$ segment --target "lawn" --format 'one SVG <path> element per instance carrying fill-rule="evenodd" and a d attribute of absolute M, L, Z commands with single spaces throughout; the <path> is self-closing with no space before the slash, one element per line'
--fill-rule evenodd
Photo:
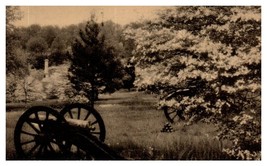
<path fill-rule="evenodd" d="M 189 126 L 184 126 L 181 122 L 172 125 L 174 131 L 170 133 L 161 132 L 161 130 L 167 121 L 162 110 L 157 110 L 157 100 L 156 96 L 150 94 L 146 94 L 142 92 L 134 92 L 120 91 L 110 95 L 100 95 L 100 99 L 97 103 L 95 107 L 101 115 L 104 121 L 106 129 L 106 138 L 105 143 L 122 156 L 127 159 L 134 160 L 215 160 L 228 159 L 225 155 L 221 153 L 222 143 L 215 139 L 214 136 L 216 134 L 214 126 L 200 123 Z M 16 159 L 15 150 L 13 140 L 13 132 L 18 119 L 25 109 L 16 107 L 7 110 L 6 115 L 6 152 L 8 160 Z"/>

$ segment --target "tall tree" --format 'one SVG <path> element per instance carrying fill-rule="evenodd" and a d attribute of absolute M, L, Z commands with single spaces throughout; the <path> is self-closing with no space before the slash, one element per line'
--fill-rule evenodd
<path fill-rule="evenodd" d="M 71 58 L 71 65 L 69 69 L 70 73 L 69 77 L 72 84 L 74 88 L 77 92 L 84 93 L 85 97 L 89 99 L 92 105 L 93 105 L 99 89 L 101 87 L 103 87 L 103 91 L 108 92 L 113 92 L 121 86 L 121 80 L 120 82 L 122 76 L 121 71 L 122 66 L 120 62 L 114 55 L 113 48 L 105 45 L 105 37 L 100 34 L 100 28 L 98 24 L 92 19 L 88 21 L 84 29 L 80 31 L 78 40 L 77 38 L 73 45 L 72 50 L 73 54 Z"/>
<path fill-rule="evenodd" d="M 22 15 L 20 11 L 19 7 L 13 6 L 7 6 L 6 9 L 6 76 L 7 74 L 6 83 L 6 101 L 9 102 L 14 100 L 15 96 L 15 92 L 20 79 L 25 77 L 28 73 L 28 63 L 27 65 L 28 54 L 23 48 L 20 44 L 20 35 L 17 34 L 17 29 L 14 25 L 14 21 L 21 19 Z"/>
<path fill-rule="evenodd" d="M 6 9 L 6 70 L 7 74 L 14 74 L 20 76 L 21 76 L 26 73 L 27 67 L 26 58 L 27 60 L 27 55 L 21 48 L 18 41 L 19 39 L 18 35 L 14 32 L 16 28 L 13 23 L 17 20 L 19 20 L 22 16 L 21 11 L 20 13 L 19 7 L 11 6 L 7 6 Z"/>

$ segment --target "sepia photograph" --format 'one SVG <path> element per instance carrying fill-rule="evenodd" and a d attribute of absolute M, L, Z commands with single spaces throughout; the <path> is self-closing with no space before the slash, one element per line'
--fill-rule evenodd
<path fill-rule="evenodd" d="M 176 6 L 54 6 L 6 5 L 6 30 L 5 79 L 6 125 L 5 142 L 6 160 L 131 160 L 172 160 L 176 161 L 207 160 L 245 160 L 262 161 L 262 140 L 261 71 L 262 9 L 261 5 L 218 6 L 214 5 Z"/>

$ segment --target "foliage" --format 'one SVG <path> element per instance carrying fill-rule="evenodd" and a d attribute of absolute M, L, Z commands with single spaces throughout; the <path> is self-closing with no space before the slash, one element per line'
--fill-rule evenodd
<path fill-rule="evenodd" d="M 14 89 L 15 89 L 12 95 L 13 96 L 7 96 L 7 102 L 24 102 L 39 101 L 45 99 L 46 96 L 45 95 L 43 92 L 43 83 L 42 85 L 43 72 L 41 72 L 37 70 L 33 69 L 29 71 L 29 75 L 19 78 L 20 77 L 13 77 L 10 75 L 7 76 L 7 85 L 10 86 L 10 81 L 12 81 L 12 77 L 15 82 Z"/>
<path fill-rule="evenodd" d="M 49 77 L 44 78 L 43 70 L 30 69 L 29 75 L 22 78 L 18 78 L 17 76 L 13 75 L 7 75 L 7 80 L 6 98 L 8 103 L 13 102 L 31 102 L 40 100 L 44 100 L 55 99 L 59 101 L 78 102 L 82 102 L 86 101 L 85 97 L 80 95 L 74 96 L 74 89 L 72 89 L 70 82 L 68 78 L 68 74 L 69 64 L 62 64 L 64 65 L 53 66 L 49 67 Z"/>
<path fill-rule="evenodd" d="M 64 64 L 62 65 L 49 67 L 49 76 L 48 78 L 44 78 L 42 82 L 43 82 L 44 88 L 44 93 L 46 94 L 46 98 L 49 99 L 56 99 L 60 101 L 65 101 L 69 100 L 69 96 L 66 95 L 66 91 L 73 89 L 71 87 L 71 86 L 70 82 L 68 78 L 68 69 L 70 65 L 68 64 Z"/>
<path fill-rule="evenodd" d="M 40 34 L 41 37 L 44 38 L 44 39 L 46 42 L 49 48 L 50 48 L 56 37 L 60 34 L 60 30 L 59 27 L 55 26 L 43 26 L 45 27 L 41 27 Z"/>
<path fill-rule="evenodd" d="M 84 29 L 80 31 L 80 36 L 75 42 L 72 47 L 72 52 L 73 54 L 71 58 L 71 65 L 69 69 L 70 74 L 69 77 L 73 87 L 77 92 L 83 92 L 90 101 L 94 102 L 96 94 L 99 88 L 103 88 L 103 92 L 113 92 L 121 86 L 121 80 L 120 82 L 122 76 L 121 72 L 122 66 L 119 60 L 115 58 L 113 48 L 105 45 L 105 40 L 104 36 L 100 35 L 100 29 L 98 24 L 92 19 L 91 21 L 88 21 Z"/>
<path fill-rule="evenodd" d="M 48 48 L 48 46 L 45 40 L 41 37 L 33 37 L 32 39 L 31 37 L 27 43 L 27 49 L 30 53 L 31 54 L 31 58 L 29 60 L 32 66 L 37 69 L 42 69 L 43 67 L 44 59 L 46 58 L 45 54 Z"/>
<path fill-rule="evenodd" d="M 183 114 L 187 117 L 188 121 L 195 121 L 200 120 L 216 124 L 219 128 L 218 138 L 223 139 L 227 138 L 233 141 L 234 145 L 232 148 L 223 150 L 228 154 L 238 159 L 260 159 L 261 145 L 261 110 L 260 106 L 261 76 L 261 28 L 260 7 L 178 7 L 168 9 L 159 13 L 158 19 L 144 22 L 142 26 L 130 26 L 124 31 L 125 35 L 128 39 L 134 40 L 136 46 L 135 50 L 137 79 L 135 83 L 138 87 L 145 89 L 149 89 L 160 94 L 169 94 L 180 89 L 189 89 L 191 93 L 180 96 L 176 96 L 171 100 L 166 100 L 162 99 L 160 102 L 161 106 L 166 106 L 176 108 L 183 108 Z"/>
<path fill-rule="evenodd" d="M 8 102 L 15 101 L 25 101 L 25 97 L 32 93 L 25 94 L 23 91 L 27 82 L 27 78 L 32 76 L 32 71 L 36 70 L 43 70 L 44 64 L 44 59 L 48 58 L 50 68 L 57 65 L 60 69 L 62 64 L 67 64 L 72 54 L 72 46 L 75 42 L 75 38 L 79 37 L 79 28 L 85 29 L 86 23 L 81 23 L 77 25 L 72 25 L 60 28 L 56 26 L 42 26 L 35 24 L 25 27 L 17 27 L 13 26 L 13 22 L 20 18 L 21 14 L 18 7 L 7 7 L 7 62 L 6 68 L 7 74 L 7 98 Z M 104 72 L 110 84 L 106 83 L 100 88 L 106 87 L 105 91 L 110 92 L 115 90 L 112 88 L 120 88 L 116 85 L 122 84 L 121 76 L 124 71 L 120 63 L 120 59 L 123 55 L 123 44 L 121 43 L 122 33 L 122 27 L 109 21 L 99 28 L 99 40 L 102 40 L 100 36 L 106 36 L 104 42 L 106 52 L 113 56 L 106 56 L 106 61 L 111 63 L 106 63 L 106 66 L 110 66 Z M 75 94 L 78 100 L 86 101 L 86 97 L 82 97 L 83 93 L 78 94 L 70 87 L 58 82 L 59 78 L 68 83 L 64 77 L 55 78 L 53 74 L 49 76 L 54 78 L 51 79 L 47 82 L 42 80 L 44 75 L 42 73 L 42 79 L 34 79 L 44 87 L 38 93 L 42 94 L 41 99 L 52 98 L 54 93 L 54 98 L 64 99 L 75 98 Z M 60 86 L 65 88 L 66 93 L 58 92 L 56 87 Z M 120 75 L 119 78 L 112 79 L 116 74 Z M 116 69 L 118 64 L 120 69 Z M 116 56 L 115 60 L 111 59 Z M 29 85 L 31 88 L 34 84 Z M 115 70 L 115 73 L 111 72 Z"/>
<path fill-rule="evenodd" d="M 17 48 L 12 48 L 12 52 L 8 51 L 7 52 L 6 76 L 6 98 L 7 102 L 11 102 L 12 101 L 15 99 L 15 94 L 19 81 L 17 80 L 20 80 L 28 74 L 29 72 L 27 63 L 28 55 L 23 49 Z"/>
<path fill-rule="evenodd" d="M 123 29 L 122 28 L 119 24 L 115 24 L 114 22 L 110 21 L 105 21 L 100 28 L 100 35 L 106 36 L 105 37 L 105 45 L 110 46 L 108 47 L 113 47 L 114 51 L 114 54 L 121 60 L 125 59 L 125 52 L 122 41 L 122 33 Z"/>
<path fill-rule="evenodd" d="M 6 9 L 6 73 L 18 76 L 21 76 L 27 74 L 27 65 L 26 61 L 27 57 L 27 53 L 21 48 L 18 42 L 19 38 L 16 34 L 16 27 L 13 25 L 14 21 L 18 20 L 21 18 L 21 14 L 19 8 L 14 6 L 7 6 Z"/>
<path fill-rule="evenodd" d="M 69 60 L 71 55 L 70 54 L 67 50 L 67 52 L 63 52 L 59 51 L 60 52 L 54 52 L 49 55 L 49 65 L 52 66 L 57 66 L 61 65 L 65 63 L 68 63 Z"/>
<path fill-rule="evenodd" d="M 15 93 L 17 85 L 17 81 L 15 76 L 13 74 L 9 74 L 8 76 L 7 74 L 6 83 L 6 102 L 11 102 L 13 101 L 15 97 Z"/>
<path fill-rule="evenodd" d="M 19 67 L 21 65 L 18 60 L 18 62 L 12 62 L 19 57 L 17 55 L 9 53 L 17 49 L 21 49 L 26 55 L 30 55 L 25 60 L 30 65 L 34 68 L 39 69 L 43 69 L 44 59 L 47 58 L 49 59 L 51 65 L 60 65 L 69 59 L 69 54 L 71 54 L 71 46 L 73 38 L 78 35 L 78 25 L 71 25 L 66 27 L 60 28 L 56 26 L 42 26 L 34 24 L 27 27 L 14 27 L 12 33 L 7 34 L 7 56 L 11 58 L 7 58 L 7 71 L 12 72 L 11 70 L 17 66 Z M 8 48 L 12 46 L 13 50 Z"/>
<path fill-rule="evenodd" d="M 45 58 L 48 58 L 51 65 L 60 65 L 69 60 L 69 55 L 72 54 L 71 48 L 75 40 L 72 39 L 79 37 L 79 29 L 83 29 L 87 23 L 83 22 L 77 25 L 71 25 L 64 27 L 60 28 L 56 26 L 41 26 L 37 24 L 34 24 L 27 27 L 16 27 L 11 24 L 22 16 L 19 11 L 19 7 L 7 7 L 7 32 L 11 32 L 7 36 L 7 45 L 15 49 L 19 48 L 29 55 L 28 60 L 29 64 L 34 68 L 39 69 L 43 68 L 43 62 Z M 131 55 L 128 50 L 125 53 L 125 42 L 123 38 L 122 32 L 123 28 L 119 25 L 112 22 L 112 21 L 104 22 L 100 28 L 99 36 L 105 36 L 105 46 L 113 47 L 113 51 L 120 61 L 125 62 Z M 7 71 L 11 71 L 11 68 L 17 65 L 19 66 L 20 64 L 11 60 L 18 58 L 13 56 L 7 59 L 9 65 Z M 12 52 L 12 49 L 7 48 L 8 51 Z"/>

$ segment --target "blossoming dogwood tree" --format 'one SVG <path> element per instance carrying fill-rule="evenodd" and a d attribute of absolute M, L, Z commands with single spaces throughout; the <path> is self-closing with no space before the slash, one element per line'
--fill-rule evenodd
<path fill-rule="evenodd" d="M 170 90 L 177 90 L 185 88 L 189 88 L 190 94 L 170 100 L 164 100 L 158 101 L 161 105 L 176 109 L 182 112 L 188 121 L 193 121 L 202 120 L 217 125 L 219 128 L 218 138 L 232 140 L 233 144 L 233 148 L 223 149 L 223 151 L 237 159 L 260 159 L 261 154 L 261 103 L 260 99 L 261 89 L 261 8 L 256 6 L 250 7 L 176 7 L 165 10 L 158 14 L 158 19 L 143 22 L 141 26 L 129 26 L 125 29 L 124 33 L 127 38 L 135 41 L 135 48 L 134 52 L 136 61 L 136 70 L 137 76 L 135 84 L 140 88 L 151 90 L 158 93 L 170 93 Z"/>

